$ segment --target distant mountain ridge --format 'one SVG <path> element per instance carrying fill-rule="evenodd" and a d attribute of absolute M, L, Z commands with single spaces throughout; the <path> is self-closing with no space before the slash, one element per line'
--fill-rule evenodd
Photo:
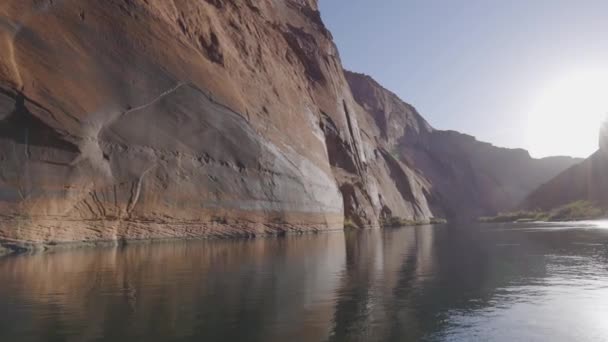
<path fill-rule="evenodd" d="M 605 211 L 608 211 L 608 121 L 605 121 L 600 129 L 599 144 L 599 150 L 589 157 L 580 163 L 571 167 L 541 186 L 530 194 L 520 206 L 525 209 L 532 210 L 538 209 L 545 210 L 552 209 L 578 201 L 585 201 L 590 202 Z"/>
<path fill-rule="evenodd" d="M 413 106 L 406 103 L 367 75 L 345 71 L 346 78 L 350 85 L 355 99 L 378 124 L 386 129 L 381 130 L 383 136 L 402 162 L 415 168 L 429 180 L 437 197 L 442 197 L 441 209 L 446 217 L 468 220 L 486 215 L 491 215 L 500 211 L 514 209 L 534 189 L 572 165 L 577 164 L 581 159 L 566 157 L 551 157 L 540 159 L 533 159 L 526 150 L 501 148 L 488 143 L 478 141 L 472 136 L 453 131 L 442 131 L 432 128 Z"/>

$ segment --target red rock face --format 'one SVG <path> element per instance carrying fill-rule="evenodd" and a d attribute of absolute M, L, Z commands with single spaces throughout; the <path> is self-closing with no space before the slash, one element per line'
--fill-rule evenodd
<path fill-rule="evenodd" d="M 181 237 L 253 235 L 342 228 L 345 211 L 361 225 L 377 225 L 382 209 L 391 205 L 404 217 L 428 219 L 432 214 L 423 196 L 419 202 L 411 184 L 398 161 L 392 168 L 369 166 L 368 153 L 376 147 L 364 145 L 358 121 L 361 108 L 356 104 L 344 77 L 336 49 L 321 20 L 316 1 L 104 1 L 11 1 L 0 4 L 0 131 L 2 168 L 0 182 L 1 238 L 18 244 Z M 380 179 L 390 173 L 400 176 L 401 192 L 394 190 L 393 182 Z M 378 191 L 389 188 L 382 199 Z"/>
<path fill-rule="evenodd" d="M 397 218 L 420 221 L 446 214 L 440 191 L 448 188 L 434 186 L 433 163 L 427 169 L 419 167 L 417 159 L 407 159 L 398 147 L 412 136 L 426 146 L 435 132 L 413 109 L 382 88 L 348 84 L 335 46 L 320 17 L 316 0 L 253 1 L 205 0 L 8 0 L 0 3 L 0 216 L 0 240 L 11 246 L 136 239 L 191 238 L 206 236 L 246 236 L 343 228 L 344 217 L 360 226 L 377 226 L 382 219 Z"/>

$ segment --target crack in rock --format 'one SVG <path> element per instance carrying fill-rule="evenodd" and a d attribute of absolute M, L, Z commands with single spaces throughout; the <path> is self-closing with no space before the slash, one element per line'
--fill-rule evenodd
<path fill-rule="evenodd" d="M 129 202 L 129 204 L 127 208 L 127 214 L 130 215 L 135 207 L 139 200 L 139 199 L 144 178 L 147 174 L 148 173 L 158 165 L 154 164 L 143 172 L 140 176 L 138 180 L 137 184 L 135 188 L 135 192 L 132 196 Z"/>
<path fill-rule="evenodd" d="M 141 105 L 122 112 L 105 122 L 95 122 L 95 119 L 85 127 L 83 137 L 79 146 L 81 154 L 70 163 L 72 166 L 76 165 L 84 160 L 89 160 L 93 166 L 99 168 L 108 178 L 113 178 L 113 174 L 108 162 L 104 157 L 100 144 L 99 136 L 103 129 L 111 125 L 122 117 L 132 112 L 144 109 L 153 105 L 165 97 L 170 95 L 186 84 L 185 82 L 178 82 L 176 85 L 164 91 L 153 99 Z M 98 115 L 93 115 L 94 117 Z"/>
<path fill-rule="evenodd" d="M 120 114 L 116 119 L 111 122 L 113 122 L 117 120 L 121 117 L 135 111 L 141 110 L 151 106 L 161 100 L 165 97 L 173 93 L 186 84 L 185 82 L 178 82 L 175 86 L 163 92 L 155 98 L 147 103 L 134 108 L 128 110 Z"/>

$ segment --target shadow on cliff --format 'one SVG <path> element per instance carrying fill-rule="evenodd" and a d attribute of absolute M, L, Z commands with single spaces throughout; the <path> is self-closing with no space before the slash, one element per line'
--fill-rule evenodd
<path fill-rule="evenodd" d="M 14 109 L 5 119 L 0 121 L 0 139 L 4 139 L 11 140 L 18 144 L 28 146 L 32 145 L 47 148 L 52 148 L 75 153 L 80 152 L 77 146 L 63 139 L 59 133 L 31 113 L 26 106 L 26 102 L 29 102 L 22 93 L 12 94 L 6 91 L 0 90 L 0 95 L 8 96 L 14 100 Z"/>

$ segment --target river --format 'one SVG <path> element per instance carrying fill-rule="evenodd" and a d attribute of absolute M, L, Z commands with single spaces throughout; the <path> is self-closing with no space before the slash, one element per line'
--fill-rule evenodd
<path fill-rule="evenodd" d="M 132 245 L 119 248 L 82 249 L 44 254 L 0 258 L 0 341 L 367 341 L 608 341 L 608 222 L 583 222 L 578 223 L 542 224 L 537 223 L 422 226 L 382 230 L 338 232 L 267 239 L 190 241 Z"/>

